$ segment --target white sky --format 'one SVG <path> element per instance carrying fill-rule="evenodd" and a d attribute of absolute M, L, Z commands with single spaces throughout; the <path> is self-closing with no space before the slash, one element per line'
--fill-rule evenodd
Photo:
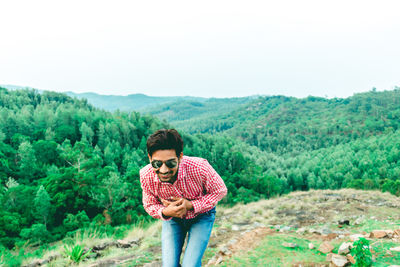
<path fill-rule="evenodd" d="M 391 90 L 395 86 L 400 86 L 400 1 L 337 0 L 247 1 L 222 0 L 182 1 L 144 1 L 34 0 L 0 0 L 0 84 L 11 84 L 57 91 L 92 92 L 124 95 L 136 93 L 165 96 L 172 95 L 187 95 L 209 97 L 228 97 L 261 94 L 270 95 L 281 94 L 302 97 L 310 95 L 334 97 L 345 97 L 357 92 L 363 92 L 375 87 L 379 90 Z"/>

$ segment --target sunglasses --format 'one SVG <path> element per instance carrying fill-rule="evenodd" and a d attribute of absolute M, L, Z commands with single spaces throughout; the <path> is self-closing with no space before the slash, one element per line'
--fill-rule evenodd
<path fill-rule="evenodd" d="M 166 166 L 171 169 L 176 167 L 178 164 L 177 160 L 175 159 L 171 159 L 166 161 L 155 160 L 151 161 L 151 164 L 154 169 L 158 169 L 161 168 L 164 163 L 165 163 Z"/>

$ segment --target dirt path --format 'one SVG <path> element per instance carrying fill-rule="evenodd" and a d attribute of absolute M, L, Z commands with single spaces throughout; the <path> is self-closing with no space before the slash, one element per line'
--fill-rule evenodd
<path fill-rule="evenodd" d="M 220 245 L 217 254 L 204 266 L 214 266 L 219 264 L 228 258 L 234 255 L 239 252 L 242 253 L 253 249 L 264 239 L 266 235 L 270 235 L 276 233 L 273 229 L 271 229 L 264 227 L 258 227 L 258 228 L 233 235 L 229 241 L 221 246 Z"/>

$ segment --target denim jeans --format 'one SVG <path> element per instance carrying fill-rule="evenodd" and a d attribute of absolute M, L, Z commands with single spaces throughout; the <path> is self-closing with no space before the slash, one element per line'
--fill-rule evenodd
<path fill-rule="evenodd" d="M 202 258 L 208 243 L 215 218 L 215 208 L 192 219 L 185 219 L 173 218 L 168 221 L 163 221 L 162 228 L 162 267 L 176 267 L 180 266 L 185 267 L 200 267 Z M 188 234 L 187 244 L 183 258 L 182 265 L 180 265 L 180 257 L 186 234 Z"/>

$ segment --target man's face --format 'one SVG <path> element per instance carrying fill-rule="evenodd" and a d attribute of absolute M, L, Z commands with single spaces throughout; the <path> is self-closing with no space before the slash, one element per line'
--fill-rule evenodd
<path fill-rule="evenodd" d="M 177 174 L 179 163 L 182 157 L 182 152 L 178 159 L 174 149 L 167 150 L 158 150 L 154 152 L 152 156 L 148 155 L 149 157 L 150 163 L 152 163 L 154 170 L 158 176 L 161 182 L 174 182 L 176 178 L 176 174 Z"/>

